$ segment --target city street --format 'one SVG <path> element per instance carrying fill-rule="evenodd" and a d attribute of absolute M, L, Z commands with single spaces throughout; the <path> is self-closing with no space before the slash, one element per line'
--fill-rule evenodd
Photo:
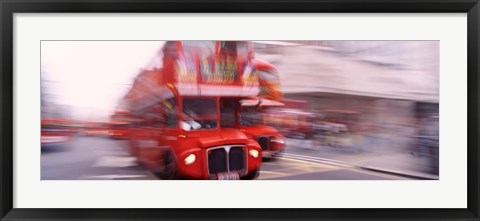
<path fill-rule="evenodd" d="M 41 98 L 42 133 L 41 180 L 146 179 L 171 179 L 180 177 L 223 179 L 298 180 L 359 180 L 412 179 L 439 180 L 439 41 L 216 41 L 208 40 L 178 41 L 42 41 Z M 279 153 L 274 160 L 259 157 L 262 149 L 265 157 Z M 248 144 L 254 138 L 259 146 Z M 133 142 L 113 138 L 128 138 Z"/>
<path fill-rule="evenodd" d="M 157 179 L 154 175 L 136 163 L 136 159 L 132 157 L 124 150 L 125 140 L 116 140 L 104 137 L 92 137 L 78 136 L 73 143 L 66 145 L 43 149 L 41 159 L 41 180 L 153 180 Z M 403 177 L 360 169 L 357 167 L 334 160 L 318 157 L 318 152 L 309 148 L 305 148 L 305 143 L 289 140 L 290 144 L 283 155 L 277 159 L 271 160 L 265 160 L 262 164 L 259 180 L 368 180 L 407 179 Z"/>

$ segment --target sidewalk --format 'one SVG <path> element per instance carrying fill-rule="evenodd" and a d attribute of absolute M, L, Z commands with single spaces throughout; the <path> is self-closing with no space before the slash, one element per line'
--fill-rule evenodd
<path fill-rule="evenodd" d="M 339 161 L 346 164 L 368 170 L 393 174 L 418 179 L 439 179 L 439 176 L 433 173 L 433 166 L 436 162 L 432 162 L 432 158 L 424 156 L 415 156 L 405 150 L 401 151 L 388 148 L 375 147 L 367 150 L 365 147 L 357 147 L 353 146 L 347 147 L 335 147 L 314 145 L 313 142 L 303 140 L 287 139 L 287 144 L 288 152 Z"/>
<path fill-rule="evenodd" d="M 397 175 L 405 176 L 417 179 L 431 179 L 435 180 L 439 179 L 439 176 L 432 173 L 433 168 L 432 164 L 431 159 L 427 157 L 413 156 L 408 153 L 391 153 L 393 154 L 379 156 L 378 158 L 374 158 L 366 159 L 366 161 L 356 165 L 361 168 L 364 169 L 382 172 L 389 173 Z"/>

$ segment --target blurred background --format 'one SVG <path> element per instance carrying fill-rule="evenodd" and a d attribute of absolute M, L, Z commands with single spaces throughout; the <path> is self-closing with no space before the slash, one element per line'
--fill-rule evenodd
<path fill-rule="evenodd" d="M 286 150 L 277 160 L 266 160 L 262 165 L 262 172 L 258 179 L 332 179 L 336 180 L 365 179 L 439 179 L 439 41 L 253 41 L 255 57 L 269 62 L 277 68 L 285 105 L 261 113 L 264 123 L 275 128 L 286 137 Z M 41 66 L 41 96 L 42 136 L 41 179 L 158 179 L 136 163 L 135 159 L 119 146 L 126 145 L 126 139 L 116 139 L 114 132 L 119 125 L 111 123 L 111 117 L 117 108 L 118 102 L 129 89 L 138 73 L 163 45 L 163 41 L 42 41 Z"/>

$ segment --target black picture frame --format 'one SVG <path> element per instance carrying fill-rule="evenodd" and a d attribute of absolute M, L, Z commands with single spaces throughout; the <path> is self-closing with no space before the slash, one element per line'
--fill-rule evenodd
<path fill-rule="evenodd" d="M 315 220 L 319 219 L 332 220 L 371 220 L 375 219 L 388 220 L 479 220 L 479 175 L 478 126 L 480 122 L 478 118 L 479 70 L 479 20 L 480 6 L 478 0 L 411 0 L 407 1 L 389 0 L 380 1 L 376 0 L 304 0 L 300 1 L 288 0 L 232 0 L 228 1 L 214 0 L 155 0 L 94 0 L 90 1 L 36 0 L 0 0 L 1 14 L 1 50 L 0 54 L 1 80 L 1 115 L 0 184 L 1 188 L 0 199 L 0 220 L 145 220 L 149 219 L 162 220 L 221 220 L 225 219 L 238 220 Z M 13 105 L 13 17 L 14 13 L 83 13 L 170 13 L 174 12 L 213 13 L 225 12 L 238 13 L 252 12 L 259 13 L 418 13 L 467 13 L 468 29 L 468 173 L 468 208 L 464 209 L 273 209 L 105 209 L 25 209 L 13 208 L 13 140 L 13 118 L 14 114 Z"/>

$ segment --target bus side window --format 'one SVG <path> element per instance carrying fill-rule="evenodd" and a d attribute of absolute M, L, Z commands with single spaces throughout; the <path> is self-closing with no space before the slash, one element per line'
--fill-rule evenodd
<path fill-rule="evenodd" d="M 159 103 L 154 104 L 150 109 L 149 112 L 150 117 L 151 115 L 151 121 L 150 123 L 152 127 L 160 127 L 164 126 L 166 119 L 165 121 L 164 109 L 163 111 L 163 106 L 160 101 Z"/>
<path fill-rule="evenodd" d="M 170 99 L 162 101 L 163 106 L 163 110 L 165 122 L 166 127 L 176 127 L 178 123 L 177 110 L 177 108 L 175 102 L 173 98 Z"/>

